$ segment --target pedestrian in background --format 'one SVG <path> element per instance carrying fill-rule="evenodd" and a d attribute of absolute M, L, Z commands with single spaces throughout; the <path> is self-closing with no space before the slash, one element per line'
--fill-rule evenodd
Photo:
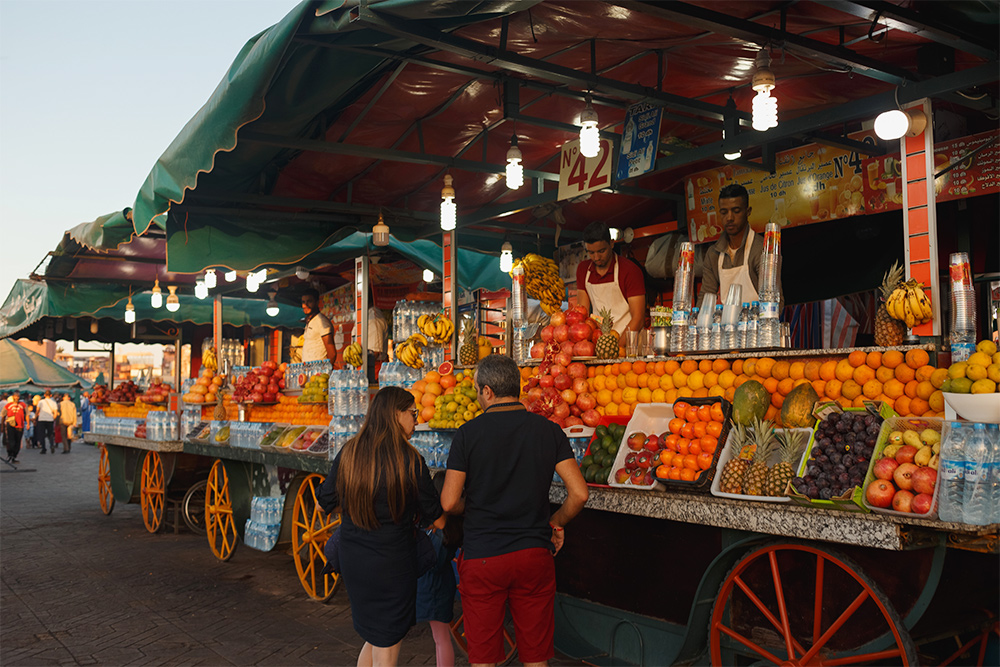
<path fill-rule="evenodd" d="M 14 392 L 0 410 L 0 422 L 3 426 L 5 444 L 7 451 L 7 461 L 13 464 L 20 463 L 16 458 L 21 448 L 21 443 L 24 427 L 27 422 L 28 406 L 20 400 L 19 392 Z"/>
<path fill-rule="evenodd" d="M 91 415 L 94 409 L 89 399 L 90 393 L 86 391 L 82 393 L 80 406 L 81 424 L 81 432 L 84 433 L 90 432 L 90 427 Z"/>
<path fill-rule="evenodd" d="M 451 446 L 441 503 L 448 514 L 464 514 L 463 553 L 459 567 L 459 585 L 470 664 L 496 664 L 504 660 L 503 629 L 505 610 L 508 605 L 514 622 L 519 658 L 524 665 L 543 665 L 554 656 L 555 555 L 564 544 L 564 526 L 583 509 L 589 493 L 565 433 L 554 422 L 527 411 L 520 401 L 520 371 L 512 359 L 495 353 L 478 362 L 475 373 L 475 386 L 483 414 L 459 427 Z M 565 483 L 568 499 L 550 516 L 549 491 L 555 471 Z"/>
<path fill-rule="evenodd" d="M 365 641 L 357 662 L 360 667 L 397 664 L 402 639 L 416 622 L 417 552 L 417 523 L 424 527 L 436 521 L 444 525 L 443 513 L 427 467 L 421 455 L 409 442 L 416 426 L 417 414 L 412 394 L 405 389 L 389 386 L 380 390 L 373 399 L 359 433 L 348 441 L 334 460 L 320 491 L 319 504 L 328 514 L 341 512 L 339 556 L 340 568 L 350 601 L 354 628 Z"/>
<path fill-rule="evenodd" d="M 45 389 L 44 396 L 37 404 L 36 422 L 35 426 L 36 430 L 36 439 L 41 447 L 41 454 L 46 454 L 46 442 L 49 441 L 51 451 L 55 454 L 55 433 L 54 429 L 56 420 L 59 415 L 59 408 L 57 403 L 52 397 L 52 393 L 50 389 Z"/>
<path fill-rule="evenodd" d="M 64 393 L 61 401 L 59 405 L 60 410 L 59 423 L 60 436 L 62 441 L 64 454 L 70 453 L 71 445 L 77 421 L 77 409 L 71 398 L 69 393 Z"/>
<path fill-rule="evenodd" d="M 427 533 L 435 550 L 437 559 L 433 567 L 418 579 L 416 604 L 417 614 L 417 623 L 428 621 L 435 642 L 437 667 L 453 667 L 455 663 L 450 623 L 453 619 L 455 595 L 457 587 L 453 562 L 457 549 L 462 545 L 462 516 L 446 516 L 445 526 L 440 530 L 434 528 L 428 529 Z M 433 476 L 434 485 L 438 492 L 442 490 L 445 477 L 445 471 L 440 471 Z"/>

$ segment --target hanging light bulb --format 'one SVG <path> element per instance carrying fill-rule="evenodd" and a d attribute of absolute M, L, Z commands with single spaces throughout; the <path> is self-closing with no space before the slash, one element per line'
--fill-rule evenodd
<path fill-rule="evenodd" d="M 422 276 L 424 283 L 430 283 L 434 281 L 435 276 L 434 272 L 429 269 L 424 269 Z"/>
<path fill-rule="evenodd" d="M 295 273 L 297 279 L 304 281 L 308 279 L 311 273 L 306 269 L 302 267 L 297 267 Z"/>
<path fill-rule="evenodd" d="M 918 136 L 926 129 L 927 119 L 923 111 L 918 108 L 914 108 L 905 111 L 899 109 L 889 110 L 878 115 L 874 123 L 874 130 L 877 136 L 884 140 L 895 140 L 907 136 L 913 137 Z"/>
<path fill-rule="evenodd" d="M 440 225 L 442 230 L 449 231 L 456 229 L 457 215 L 457 207 L 455 203 L 455 191 L 452 186 L 453 180 L 451 174 L 445 174 L 444 179 L 445 186 L 441 192 L 442 199 L 441 206 L 441 218 Z"/>
<path fill-rule="evenodd" d="M 620 236 L 620 229 L 612 227 L 609 230 L 609 234 L 612 240 L 613 241 L 617 241 Z"/>
<path fill-rule="evenodd" d="M 136 318 L 135 314 L 135 310 L 132 299 L 130 294 L 125 308 L 125 314 L 124 319 L 127 324 L 134 323 Z"/>
<path fill-rule="evenodd" d="M 169 294 L 166 299 L 166 309 L 170 312 L 177 312 L 180 307 L 179 297 L 176 294 L 176 286 L 172 285 L 168 286 Z"/>
<path fill-rule="evenodd" d="M 215 269 L 207 269 L 205 273 L 204 280 L 205 286 L 210 290 L 216 288 L 217 284 L 217 275 Z"/>
<path fill-rule="evenodd" d="M 237 271 L 233 270 L 225 272 L 224 277 L 227 282 L 234 282 L 238 279 Z"/>
<path fill-rule="evenodd" d="M 163 301 L 162 291 L 158 283 L 158 278 L 154 280 L 154 285 L 151 296 L 150 301 L 151 306 L 155 309 L 162 307 Z"/>
<path fill-rule="evenodd" d="M 195 296 L 200 300 L 207 298 L 209 294 L 208 288 L 203 280 L 197 280 L 195 285 L 194 292 Z"/>
<path fill-rule="evenodd" d="M 258 278 L 258 274 L 254 272 L 247 273 L 246 282 L 246 290 L 252 293 L 256 293 L 260 285 Z"/>
<path fill-rule="evenodd" d="M 724 154 L 725 159 L 730 160 L 734 160 L 742 158 L 742 152 L 740 151 L 729 153 Z M 722 135 L 723 141 L 726 137 L 725 130 L 723 130 Z"/>
<path fill-rule="evenodd" d="M 499 264 L 501 272 L 508 273 L 512 270 L 513 263 L 512 246 L 510 243 L 505 241 L 502 246 Z"/>
<path fill-rule="evenodd" d="M 775 98 L 771 97 L 770 92 L 775 86 L 775 77 L 769 67 L 771 59 L 766 49 L 761 49 L 756 58 L 756 70 L 752 79 L 752 87 L 757 93 L 752 102 L 752 126 L 755 130 L 764 131 L 777 125 L 777 102 Z"/>
<path fill-rule="evenodd" d="M 512 133 L 511 145 L 506 155 L 507 162 L 506 169 L 506 183 L 508 188 L 513 189 L 518 189 L 524 184 L 524 178 L 522 162 L 522 154 L 518 147 L 517 135 Z"/>
<path fill-rule="evenodd" d="M 99 329 L 98 321 L 95 319 L 91 321 L 90 326 L 90 333 L 93 334 L 97 334 Z"/>
<path fill-rule="evenodd" d="M 600 152 L 600 133 L 598 127 L 598 116 L 592 105 L 591 96 L 586 96 L 586 106 L 580 117 L 581 130 L 580 131 L 580 153 L 587 158 L 593 158 L 598 156 Z"/>
<path fill-rule="evenodd" d="M 388 226 L 384 224 L 383 216 L 380 210 L 377 223 L 374 226 L 372 230 L 373 243 L 377 246 L 388 246 L 389 244 L 390 231 Z"/>
<path fill-rule="evenodd" d="M 279 312 L 279 306 L 276 300 L 276 291 L 274 291 L 269 293 L 270 299 L 266 308 L 266 312 L 268 316 L 273 317 L 277 316 Z"/>

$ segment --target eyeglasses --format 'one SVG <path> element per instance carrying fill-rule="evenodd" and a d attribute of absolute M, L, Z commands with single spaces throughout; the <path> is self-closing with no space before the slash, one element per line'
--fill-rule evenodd
<path fill-rule="evenodd" d="M 410 414 L 415 418 L 413 419 L 417 419 L 419 414 L 418 410 L 414 408 L 415 409 L 409 410 Z"/>

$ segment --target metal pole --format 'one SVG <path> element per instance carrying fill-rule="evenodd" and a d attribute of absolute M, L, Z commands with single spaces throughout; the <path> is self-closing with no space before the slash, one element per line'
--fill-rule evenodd
<path fill-rule="evenodd" d="M 368 336 L 369 326 L 368 318 L 369 302 L 369 257 L 365 255 L 356 258 L 355 269 L 355 293 L 356 315 L 354 330 L 355 334 L 355 339 L 360 345 L 362 350 L 361 357 L 367 375 Z M 368 377 L 369 384 L 373 384 L 376 378 Z"/>
<path fill-rule="evenodd" d="M 113 390 L 114 386 L 115 368 L 115 342 L 111 341 L 110 360 L 109 381 L 108 385 L 109 391 Z"/>

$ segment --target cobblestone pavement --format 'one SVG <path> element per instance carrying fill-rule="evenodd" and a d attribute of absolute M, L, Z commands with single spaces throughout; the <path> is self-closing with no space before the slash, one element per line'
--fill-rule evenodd
<path fill-rule="evenodd" d="M 97 492 L 98 450 L 78 442 L 69 455 L 41 455 L 38 449 L 21 450 L 21 471 L 0 473 L 0 663 L 6 667 L 30 665 L 354 665 L 362 642 L 354 631 L 346 592 L 340 588 L 327 605 L 310 600 L 301 587 L 289 552 L 264 553 L 240 545 L 229 562 L 222 563 L 213 556 L 204 537 L 183 529 L 176 535 L 167 527 L 155 536 L 144 529 L 138 505 L 117 503 L 110 517 L 100 511 Z M 403 641 L 400 664 L 435 664 L 433 641 L 428 624 L 418 624 Z M 456 649 L 459 664 L 468 664 Z"/>

